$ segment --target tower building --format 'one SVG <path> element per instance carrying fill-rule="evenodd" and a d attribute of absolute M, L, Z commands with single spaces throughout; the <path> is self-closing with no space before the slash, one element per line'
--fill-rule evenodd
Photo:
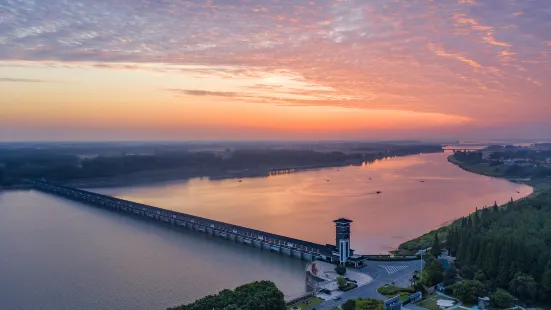
<path fill-rule="evenodd" d="M 347 260 L 351 255 L 350 244 L 350 226 L 353 221 L 345 218 L 340 218 L 333 221 L 336 225 L 336 245 L 339 256 L 339 263 L 342 265 L 346 264 Z"/>

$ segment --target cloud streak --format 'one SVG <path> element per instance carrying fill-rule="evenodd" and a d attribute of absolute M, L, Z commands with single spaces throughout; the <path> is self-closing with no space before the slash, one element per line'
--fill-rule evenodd
<path fill-rule="evenodd" d="M 23 83 L 39 83 L 44 82 L 46 81 L 34 79 L 16 78 L 4 78 L 0 77 L 0 83 L 3 82 Z"/>
<path fill-rule="evenodd" d="M 116 2 L 105 0 L 9 0 L 0 0 L 0 59 L 6 61 L 56 61 L 71 66 L 86 62 L 105 69 L 134 70 L 146 68 L 160 72 L 184 70 L 202 77 L 214 76 L 227 79 L 256 78 L 258 83 L 246 89 L 222 90 L 213 85 L 210 89 L 169 89 L 174 93 L 187 96 L 224 98 L 279 105 L 313 105 L 411 111 L 461 116 L 483 122 L 507 123 L 511 114 L 527 123 L 551 118 L 551 109 L 545 98 L 551 97 L 551 1 L 496 0 L 478 1 L 473 0 L 409 1 L 270 0 L 262 1 L 215 0 L 204 1 L 194 0 L 121 0 Z M 285 82 L 263 83 L 267 76 L 276 74 L 295 77 L 302 85 L 289 85 Z"/>

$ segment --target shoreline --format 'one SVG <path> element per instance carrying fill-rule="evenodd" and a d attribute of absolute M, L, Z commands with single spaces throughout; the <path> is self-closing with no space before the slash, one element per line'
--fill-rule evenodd
<path fill-rule="evenodd" d="M 513 178 L 505 177 L 483 173 L 481 171 L 477 171 L 473 169 L 469 169 L 466 165 L 461 162 L 454 159 L 453 154 L 447 157 L 448 162 L 460 168 L 465 171 L 476 174 L 493 178 L 506 180 L 512 183 L 518 184 L 522 184 L 528 186 L 532 188 L 532 193 L 523 197 L 516 199 L 515 201 L 529 197 L 537 193 L 543 189 L 537 186 L 537 184 L 531 184 L 532 179 L 530 178 L 521 179 L 517 178 Z"/>
<path fill-rule="evenodd" d="M 81 188 L 108 188 L 147 185 L 161 184 L 166 182 L 183 181 L 187 181 L 198 178 L 201 179 L 206 178 L 213 181 L 218 180 L 261 178 L 268 177 L 272 172 L 285 171 L 293 171 L 286 173 L 291 173 L 319 169 L 345 167 L 348 166 L 358 166 L 362 163 L 353 163 L 348 162 L 344 163 L 336 163 L 328 165 L 315 165 L 277 168 L 260 168 L 252 170 L 246 169 L 235 171 L 213 171 L 209 173 L 191 173 L 187 171 L 180 171 L 176 170 L 150 171 L 142 172 L 134 174 L 102 179 L 91 179 L 64 181 L 58 183 L 67 186 Z"/>
<path fill-rule="evenodd" d="M 168 182 L 181 181 L 187 181 L 197 178 L 207 178 L 210 180 L 220 180 L 248 178 L 263 178 L 272 175 L 300 172 L 312 170 L 353 166 L 360 166 L 368 160 L 346 160 L 348 161 L 318 164 L 273 167 L 261 167 L 250 169 L 242 169 L 233 171 L 213 169 L 201 172 L 196 170 L 184 169 L 160 170 L 155 170 L 139 172 L 132 174 L 103 178 L 79 179 L 61 181 L 55 182 L 61 185 L 78 188 L 88 189 L 93 188 L 110 188 L 160 184 Z M 432 154 L 430 153 L 416 153 L 410 154 L 391 156 L 381 156 L 372 161 L 395 157 L 416 156 L 423 154 Z M 4 190 L 32 188 L 32 186 L 25 184 L 18 184 Z"/>
<path fill-rule="evenodd" d="M 531 184 L 527 182 L 533 179 L 523 179 L 502 177 L 494 175 L 486 174 L 480 172 L 469 168 L 461 162 L 454 159 L 452 154 L 447 157 L 447 161 L 452 164 L 467 172 L 479 175 L 493 178 L 506 180 L 512 183 L 525 185 L 531 187 L 533 191 L 528 195 L 512 200 L 517 201 L 535 196 L 545 189 L 542 187 L 538 187 L 537 184 Z M 399 253 L 410 250 L 402 248 L 402 246 L 408 243 L 417 242 L 422 242 L 423 238 L 430 237 L 431 241 L 434 233 L 440 234 L 442 233 L 455 222 L 459 219 L 453 219 L 438 227 L 422 235 L 404 242 L 399 245 L 395 250 L 389 252 Z M 500 205 L 501 208 L 504 205 Z M 464 215 L 466 216 L 470 214 Z"/>

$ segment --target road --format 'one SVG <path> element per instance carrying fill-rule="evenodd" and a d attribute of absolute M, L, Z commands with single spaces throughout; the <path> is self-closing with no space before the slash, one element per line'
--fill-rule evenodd
<path fill-rule="evenodd" d="M 330 310 L 341 305 L 349 299 L 366 298 L 373 298 L 382 300 L 386 300 L 387 298 L 379 294 L 376 289 L 385 284 L 389 284 L 394 281 L 396 284 L 409 283 L 409 279 L 412 275 L 414 271 L 420 269 L 421 265 L 420 259 L 415 261 L 385 262 L 369 261 L 367 266 L 359 270 L 370 275 L 374 279 L 371 283 L 343 293 L 340 300 L 328 300 L 315 307 L 316 310 Z"/>

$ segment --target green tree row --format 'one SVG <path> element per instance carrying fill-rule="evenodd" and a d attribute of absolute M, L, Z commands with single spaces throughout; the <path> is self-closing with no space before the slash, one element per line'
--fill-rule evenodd
<path fill-rule="evenodd" d="M 470 294 L 460 292 L 470 290 L 474 297 L 475 293 L 496 292 L 500 289 L 506 290 L 517 297 L 522 301 L 529 303 L 540 302 L 551 303 L 551 191 L 546 191 L 515 202 L 512 201 L 503 207 L 494 206 L 480 210 L 455 222 L 449 229 L 446 245 L 454 256 L 460 269 L 462 276 L 477 282 L 466 282 L 467 287 L 456 287 L 461 296 Z"/>

